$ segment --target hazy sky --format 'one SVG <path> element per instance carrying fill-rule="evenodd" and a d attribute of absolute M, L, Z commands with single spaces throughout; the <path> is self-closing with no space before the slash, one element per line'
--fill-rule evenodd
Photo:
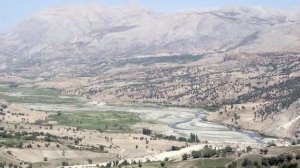
<path fill-rule="evenodd" d="M 121 5 L 135 3 L 145 6 L 157 11 L 166 12 L 170 12 L 187 9 L 203 8 L 208 7 L 216 7 L 238 5 L 249 6 L 247 5 L 256 6 L 260 6 L 276 8 L 291 8 L 300 6 L 300 0 L 0 0 L 0 32 L 4 32 L 27 17 L 38 11 L 42 10 L 49 7 L 64 5 L 69 4 L 78 4 L 92 2 L 111 5 Z"/>

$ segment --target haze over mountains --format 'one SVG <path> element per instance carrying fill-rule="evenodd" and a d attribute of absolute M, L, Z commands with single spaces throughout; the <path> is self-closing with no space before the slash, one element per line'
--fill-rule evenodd
<path fill-rule="evenodd" d="M 95 101 L 147 102 L 178 106 L 198 107 L 214 111 L 208 118 L 209 120 L 263 132 L 270 135 L 291 137 L 300 132 L 300 115 L 299 111 L 300 87 L 300 12 L 296 10 L 287 10 L 267 9 L 260 7 L 230 7 L 184 11 L 172 13 L 159 13 L 143 7 L 130 6 L 122 7 L 116 7 L 91 4 L 51 8 L 35 14 L 10 31 L 0 36 L 0 72 L 6 82 L 16 82 L 9 79 L 18 79 L 17 83 L 31 87 L 53 88 L 61 90 L 64 94 L 84 96 Z"/>
<path fill-rule="evenodd" d="M 142 167 L 222 167 L 247 167 L 252 166 L 297 167 L 300 163 L 300 10 L 282 10 L 259 7 L 229 7 L 181 11 L 172 13 L 161 13 L 139 6 L 127 6 L 117 7 L 94 4 L 85 4 L 50 8 L 33 15 L 9 31 L 0 35 L 0 147 L 0 166 L 19 167 L 77 167 Z M 47 5 L 50 1 L 42 1 Z"/>
<path fill-rule="evenodd" d="M 166 14 L 157 12 L 141 7 L 115 7 L 93 4 L 69 6 L 52 8 L 35 14 L 10 31 L 0 37 L 0 50 L 2 62 L 0 67 L 4 72 L 12 71 L 7 69 L 16 66 L 35 68 L 58 63 L 58 67 L 84 63 L 90 64 L 96 61 L 145 55 L 171 55 L 215 53 L 230 51 L 261 52 L 284 51 L 300 51 L 300 15 L 297 10 L 285 11 L 270 9 L 265 9 L 261 7 L 232 7 L 186 11 Z"/>

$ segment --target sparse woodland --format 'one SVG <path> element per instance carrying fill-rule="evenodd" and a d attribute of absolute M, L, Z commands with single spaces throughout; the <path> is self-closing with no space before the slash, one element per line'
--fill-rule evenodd
<path fill-rule="evenodd" d="M 240 53 L 224 54 L 221 59 L 207 58 L 207 57 L 199 59 L 196 65 L 181 64 L 170 67 L 165 67 L 157 65 L 153 62 L 149 65 L 139 68 L 126 70 L 119 72 L 109 73 L 109 71 L 103 75 L 90 79 L 87 85 L 68 89 L 64 94 L 81 95 L 97 98 L 100 100 L 109 100 L 138 101 L 158 103 L 166 105 L 184 106 L 191 107 L 201 107 L 211 111 L 216 111 L 219 115 L 229 119 L 229 124 L 238 126 L 242 125 L 243 119 L 239 114 L 246 112 L 251 114 L 253 120 L 262 123 L 267 119 L 277 120 L 275 116 L 288 109 L 300 98 L 299 90 L 300 80 L 300 58 L 299 53 L 293 52 L 272 52 L 270 53 Z M 296 112 L 295 111 L 291 111 L 292 115 Z"/>

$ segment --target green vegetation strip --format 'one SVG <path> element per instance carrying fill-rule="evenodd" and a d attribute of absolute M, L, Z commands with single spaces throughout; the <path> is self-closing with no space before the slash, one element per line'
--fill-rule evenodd
<path fill-rule="evenodd" d="M 129 132 L 130 130 L 130 125 L 132 125 L 140 121 L 140 119 L 137 114 L 133 113 L 114 111 L 106 111 L 102 112 L 67 112 L 51 115 L 46 119 L 49 121 L 56 121 L 59 125 L 63 125 L 82 128 L 87 129 L 93 129 L 101 131 L 110 132 Z"/>
<path fill-rule="evenodd" d="M 8 147 L 12 147 L 20 143 L 21 143 L 23 142 L 15 138 L 4 138 L 0 137 L 0 144 L 1 144 Z"/>
<path fill-rule="evenodd" d="M 227 166 L 225 165 L 229 163 L 234 159 L 230 158 L 218 158 L 214 159 L 197 159 L 184 161 L 178 162 L 165 162 L 165 163 L 164 167 L 173 168 L 183 167 L 187 168 L 192 167 L 206 168 L 225 167 Z M 154 162 L 150 163 L 143 163 L 142 166 L 144 168 L 158 168 L 162 167 L 161 164 L 161 162 Z M 131 168 L 138 167 L 138 165 L 128 165 L 127 168 Z"/>
<path fill-rule="evenodd" d="M 11 87 L 4 85 L 0 85 L 0 99 L 4 99 L 8 102 L 17 103 L 35 103 L 56 104 L 72 104 L 79 103 L 80 101 L 78 97 L 65 97 L 61 96 L 59 91 L 54 89 L 49 89 L 29 88 Z"/>
<path fill-rule="evenodd" d="M 203 55 L 174 55 L 176 56 L 172 56 L 154 57 L 136 58 L 134 58 L 122 61 L 121 60 L 116 63 L 116 66 L 119 67 L 125 66 L 127 64 L 134 64 L 147 66 L 159 63 L 170 63 L 185 64 L 191 62 L 197 61 L 203 58 Z"/>

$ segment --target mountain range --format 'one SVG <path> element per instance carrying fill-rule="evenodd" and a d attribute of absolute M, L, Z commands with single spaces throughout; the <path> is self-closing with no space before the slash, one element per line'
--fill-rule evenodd
<path fill-rule="evenodd" d="M 127 6 L 117 7 L 94 4 L 85 4 L 50 8 L 46 10 L 39 12 L 28 18 L 11 30 L 0 35 L 0 81 L 15 82 L 24 86 L 60 89 L 64 94 L 84 96 L 94 101 L 130 101 L 147 102 L 178 106 L 197 107 L 212 111 L 207 119 L 213 121 L 257 131 L 270 135 L 286 137 L 292 137 L 300 133 L 300 115 L 299 111 L 300 87 L 300 10 L 286 10 L 270 9 L 259 7 L 228 7 L 182 11 L 171 13 L 162 13 L 138 6 Z"/>
<path fill-rule="evenodd" d="M 300 51 L 300 13 L 297 9 L 288 11 L 262 8 L 263 7 L 229 7 L 183 11 L 172 13 L 162 13 L 138 6 L 130 6 L 116 7 L 93 4 L 85 4 L 52 8 L 39 12 L 28 18 L 14 28 L 0 36 L 0 72 L 14 74 L 22 72 L 29 72 L 35 75 L 50 76 L 44 73 L 50 70 L 52 75 L 58 75 L 68 66 L 79 66 L 83 64 L 89 65 L 98 61 L 107 61 L 144 56 L 164 56 L 189 54 L 194 55 L 230 52 L 275 52 Z"/>

